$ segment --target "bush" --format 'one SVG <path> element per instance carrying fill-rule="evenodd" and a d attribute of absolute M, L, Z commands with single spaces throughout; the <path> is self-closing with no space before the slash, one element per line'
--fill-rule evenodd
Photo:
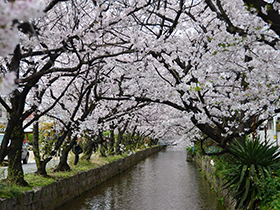
<path fill-rule="evenodd" d="M 280 170 L 278 170 L 278 172 L 274 174 L 274 172 L 271 173 L 273 173 L 272 177 L 268 177 L 265 182 L 261 182 L 259 186 L 260 186 L 260 191 L 259 189 L 260 194 L 260 198 L 262 202 L 261 205 L 261 209 L 280 209 Z"/>
<path fill-rule="evenodd" d="M 196 154 L 196 150 L 195 147 L 190 145 L 190 147 L 189 145 L 186 149 L 189 154 L 194 155 Z"/>
<path fill-rule="evenodd" d="M 235 208 L 250 209 L 254 209 L 258 207 L 262 198 L 264 191 L 262 187 L 262 183 L 266 183 L 269 179 L 273 178 L 273 173 L 277 171 L 280 167 L 280 154 L 278 150 L 277 152 L 278 147 L 272 145 L 264 142 L 261 142 L 260 139 L 250 140 L 247 136 L 242 142 L 236 141 L 227 148 L 230 153 L 232 154 L 232 158 L 229 159 L 229 166 L 224 175 L 225 184 L 224 186 L 232 192 L 237 203 Z"/>

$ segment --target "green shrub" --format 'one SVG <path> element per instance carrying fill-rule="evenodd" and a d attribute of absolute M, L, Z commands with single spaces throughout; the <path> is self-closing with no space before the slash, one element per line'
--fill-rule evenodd
<path fill-rule="evenodd" d="M 236 141 L 228 147 L 229 152 L 233 155 L 229 160 L 229 166 L 224 175 L 225 185 L 223 185 L 232 192 L 237 203 L 235 208 L 248 209 L 255 209 L 259 204 L 262 198 L 263 191 L 261 187 L 261 183 L 264 183 L 272 177 L 273 173 L 277 171 L 280 167 L 280 162 L 279 151 L 277 151 L 278 147 L 272 145 L 261 141 L 257 139 L 253 141 L 246 137 L 242 142 Z"/>
<path fill-rule="evenodd" d="M 190 147 L 189 145 L 186 149 L 189 154 L 194 155 L 195 155 L 197 150 L 196 151 L 195 147 L 190 145 Z"/>
<path fill-rule="evenodd" d="M 216 146 L 210 146 L 206 148 L 205 151 L 206 154 L 217 153 L 218 153 L 222 151 L 222 148 L 220 148 Z"/>
<path fill-rule="evenodd" d="M 266 178 L 266 181 L 259 184 L 260 188 L 259 192 L 260 192 L 261 205 L 261 209 L 280 209 L 280 171 L 279 169 L 277 173 L 272 172 L 273 175 L 270 177 Z"/>
<path fill-rule="evenodd" d="M 212 156 L 212 158 L 214 161 L 214 165 L 215 169 L 214 174 L 216 177 L 217 178 L 221 177 L 222 178 L 224 174 L 224 173 L 227 169 L 229 166 L 228 160 L 231 156 L 230 155 L 226 153 L 227 154 L 225 154 L 218 156 Z"/>

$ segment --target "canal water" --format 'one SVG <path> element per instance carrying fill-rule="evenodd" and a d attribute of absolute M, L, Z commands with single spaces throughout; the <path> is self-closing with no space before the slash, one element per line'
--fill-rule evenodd
<path fill-rule="evenodd" d="M 149 157 L 122 173 L 105 182 L 79 197 L 63 206 L 58 209 L 61 210 L 148 210 L 225 210 L 221 203 L 217 200 L 216 195 L 200 172 L 195 164 L 186 162 L 186 154 L 185 150 L 177 147 L 167 147 L 166 149 Z"/>

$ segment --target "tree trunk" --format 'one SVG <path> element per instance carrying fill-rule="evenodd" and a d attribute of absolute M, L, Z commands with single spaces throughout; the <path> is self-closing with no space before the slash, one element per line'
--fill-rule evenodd
<path fill-rule="evenodd" d="M 116 151 L 116 155 L 121 155 L 122 153 L 120 147 L 122 140 L 122 134 L 120 130 L 119 129 L 119 133 L 117 137 L 116 148 L 115 147 Z"/>
<path fill-rule="evenodd" d="M 101 157 L 107 157 L 106 152 L 106 144 L 105 146 L 106 142 L 105 143 L 104 141 L 100 143 L 100 151 Z"/>
<path fill-rule="evenodd" d="M 106 144 L 105 146 L 106 142 L 107 141 L 104 141 L 103 133 L 100 131 L 98 135 L 98 142 L 100 142 L 100 151 L 101 157 L 107 157 L 106 152 Z"/>
<path fill-rule="evenodd" d="M 122 154 L 122 152 L 120 146 L 123 142 L 124 138 L 123 139 L 123 134 L 124 134 L 128 126 L 129 122 L 129 120 L 127 120 L 123 126 L 122 130 L 121 128 L 118 128 L 118 135 L 116 145 L 116 154 L 118 155 Z"/>
<path fill-rule="evenodd" d="M 60 161 L 56 168 L 55 168 L 54 172 L 65 171 L 70 171 L 71 169 L 68 163 L 67 164 L 68 155 L 70 151 L 73 147 L 74 146 L 77 139 L 77 136 L 75 136 L 71 141 L 70 139 L 70 144 L 63 149 L 62 152 L 61 156 L 60 157 Z M 71 135 L 69 133 L 69 140 Z"/>
<path fill-rule="evenodd" d="M 136 141 L 135 143 L 136 133 L 137 125 L 135 125 L 131 134 L 131 136 L 129 140 L 129 144 L 131 144 L 131 147 L 134 151 L 136 148 Z"/>
<path fill-rule="evenodd" d="M 94 139 L 91 138 L 87 140 L 84 151 L 83 156 L 80 158 L 88 161 L 90 161 L 91 156 L 95 147 L 95 143 L 96 144 Z"/>
<path fill-rule="evenodd" d="M 115 126 L 110 126 L 110 130 L 109 143 L 109 149 L 110 155 L 113 155 L 114 153 L 114 149 L 115 139 L 114 134 Z"/>
<path fill-rule="evenodd" d="M 10 184 L 16 184 L 22 186 L 28 186 L 28 184 L 24 179 L 24 175 L 21 162 L 22 147 L 24 136 L 22 128 L 22 124 L 20 121 L 14 128 L 12 134 L 11 143 L 9 148 L 8 159 L 8 165 L 9 163 L 8 170 L 8 174 L 7 179 Z"/>
<path fill-rule="evenodd" d="M 71 171 L 71 169 L 68 163 L 67 162 L 68 155 L 70 150 L 69 150 L 66 148 L 62 150 L 62 155 L 60 157 L 60 161 L 56 168 L 55 168 L 54 172 L 65 171 Z"/>
<path fill-rule="evenodd" d="M 46 159 L 44 160 L 40 160 L 38 164 L 37 159 L 36 161 L 37 171 L 35 172 L 37 175 L 48 176 L 47 174 L 46 167 L 47 163 L 51 160 L 50 159 Z"/>
<path fill-rule="evenodd" d="M 47 176 L 46 167 L 46 165 L 47 163 L 44 164 L 44 161 L 41 161 L 41 159 L 39 147 L 39 124 L 37 120 L 33 125 L 33 151 L 36 164 L 37 170 L 35 173 L 39 175 Z M 34 117 L 36 117 L 36 114 L 34 114 Z"/>
<path fill-rule="evenodd" d="M 141 137 L 140 136 L 140 132 L 137 132 L 135 136 L 137 137 L 134 138 L 134 142 L 135 146 L 134 149 L 137 150 L 140 143 Z"/>

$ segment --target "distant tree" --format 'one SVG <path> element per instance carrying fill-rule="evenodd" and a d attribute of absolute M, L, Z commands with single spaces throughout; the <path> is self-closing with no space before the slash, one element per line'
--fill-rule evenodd
<path fill-rule="evenodd" d="M 219 146 L 223 148 L 234 139 L 251 133 L 273 113 L 273 109 L 279 106 L 279 55 L 278 51 L 279 45 L 279 2 L 274 0 L 271 4 L 265 1 L 226 1 L 222 0 L 214 1 L 194 1 L 156 2 L 149 4 L 142 4 L 145 10 L 137 9 L 131 10 L 131 17 L 137 23 L 136 30 L 138 35 L 133 44 L 133 48 L 138 50 L 133 58 L 132 54 L 128 59 L 124 55 L 122 60 L 124 64 L 117 66 L 114 70 L 119 82 L 112 89 L 116 90 L 114 94 L 108 95 L 106 99 L 144 101 L 168 105 L 182 112 L 187 118 L 183 127 L 188 126 L 187 130 L 195 125 L 203 133 L 215 141 Z"/>

